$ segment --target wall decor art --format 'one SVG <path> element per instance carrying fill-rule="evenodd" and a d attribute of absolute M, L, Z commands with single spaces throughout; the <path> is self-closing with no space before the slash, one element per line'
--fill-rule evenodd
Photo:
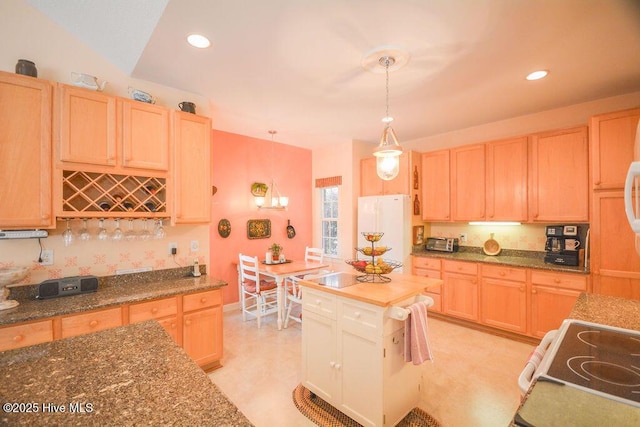
<path fill-rule="evenodd" d="M 226 238 L 230 235 L 231 231 L 231 225 L 229 220 L 225 219 L 221 219 L 218 224 L 218 232 L 221 237 Z"/>
<path fill-rule="evenodd" d="M 247 220 L 247 237 L 250 239 L 262 239 L 271 237 L 271 223 L 270 219 L 256 219 L 252 220 Z"/>

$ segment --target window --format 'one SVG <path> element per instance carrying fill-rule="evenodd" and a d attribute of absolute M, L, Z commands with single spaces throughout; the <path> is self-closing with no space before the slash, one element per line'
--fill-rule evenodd
<path fill-rule="evenodd" d="M 321 236 L 323 253 L 328 256 L 338 256 L 338 214 L 339 186 L 329 186 L 320 188 L 321 196 Z"/>

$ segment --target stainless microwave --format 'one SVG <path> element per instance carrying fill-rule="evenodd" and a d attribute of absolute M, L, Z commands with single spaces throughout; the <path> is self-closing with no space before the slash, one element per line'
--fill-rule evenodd
<path fill-rule="evenodd" d="M 452 252 L 457 252 L 459 248 L 459 242 L 458 238 L 428 237 L 426 242 L 425 249 L 429 251 Z"/>

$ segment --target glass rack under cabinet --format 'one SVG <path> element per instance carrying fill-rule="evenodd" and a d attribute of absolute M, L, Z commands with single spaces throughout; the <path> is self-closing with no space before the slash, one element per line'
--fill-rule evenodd
<path fill-rule="evenodd" d="M 143 217 L 166 216 L 167 212 L 166 178 L 133 176 L 114 174 L 64 170 L 62 181 L 62 216 L 75 217 Z"/>

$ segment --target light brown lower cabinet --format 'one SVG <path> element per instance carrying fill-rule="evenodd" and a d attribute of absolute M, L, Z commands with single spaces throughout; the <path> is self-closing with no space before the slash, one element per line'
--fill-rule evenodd
<path fill-rule="evenodd" d="M 455 261 L 443 259 L 413 256 L 412 272 L 416 275 L 438 278 L 442 274 L 443 284 L 439 296 L 442 302 L 442 310 L 432 309 L 429 310 L 506 331 L 539 338 L 550 330 L 558 328 L 563 320 L 567 318 L 581 292 L 590 292 L 589 276 L 584 274 L 520 268 L 482 263 Z"/>
<path fill-rule="evenodd" d="M 8 350 L 94 332 L 128 324 L 154 319 L 158 321 L 171 337 L 205 370 L 219 366 L 222 355 L 223 320 L 222 293 L 220 288 L 196 293 L 164 298 L 110 308 L 22 323 L 0 327 L 0 351 Z"/>
<path fill-rule="evenodd" d="M 482 273 L 480 295 L 480 301 L 481 323 L 494 327 L 524 334 L 527 332 L 527 304 L 526 269 L 497 266 L 488 266 L 482 265 Z"/>
<path fill-rule="evenodd" d="M 478 267 L 476 263 L 454 261 L 444 260 L 442 264 L 443 268 L 443 312 L 449 315 L 472 321 L 478 321 Z"/>
<path fill-rule="evenodd" d="M 414 257 L 414 261 L 412 267 L 412 274 L 415 275 L 435 279 L 441 279 L 441 260 L 437 259 L 422 257 Z M 442 312 L 442 300 L 441 296 L 442 292 L 442 285 L 438 285 L 437 287 L 431 287 L 424 293 L 434 299 L 434 305 L 428 309 L 431 311 Z"/>
<path fill-rule="evenodd" d="M 223 313 L 222 306 L 222 294 L 220 290 L 214 290 L 205 292 L 183 296 L 183 348 L 199 366 L 204 367 L 219 363 L 222 356 L 223 335 L 222 330 Z"/>

